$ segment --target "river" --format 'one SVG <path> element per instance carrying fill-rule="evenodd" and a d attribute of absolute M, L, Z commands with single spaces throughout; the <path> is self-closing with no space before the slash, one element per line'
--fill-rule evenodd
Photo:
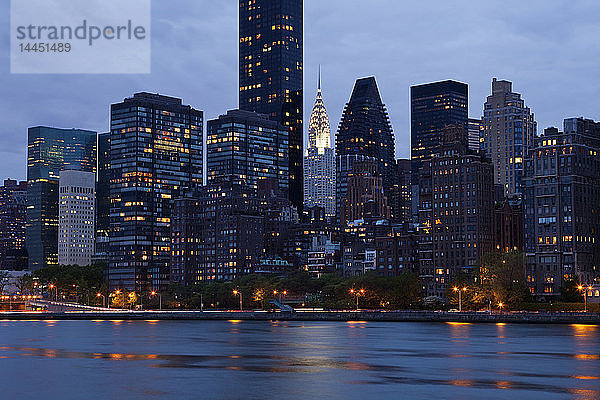
<path fill-rule="evenodd" d="M 0 399 L 359 399 L 363 400 L 390 399 L 600 399 L 600 326 L 560 325 L 412 323 L 198 321 L 0 321 Z"/>

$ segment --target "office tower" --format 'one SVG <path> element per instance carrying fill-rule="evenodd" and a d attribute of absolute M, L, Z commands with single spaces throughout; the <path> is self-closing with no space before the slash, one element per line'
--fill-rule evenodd
<path fill-rule="evenodd" d="M 110 132 L 98 134 L 98 164 L 96 194 L 96 225 L 95 250 L 94 261 L 99 261 L 108 262 L 109 246 L 110 214 Z"/>
<path fill-rule="evenodd" d="M 247 185 L 256 190 L 261 180 L 272 180 L 276 183 L 278 191 L 286 198 L 289 192 L 288 151 L 288 131 L 276 121 L 269 120 L 268 116 L 252 112 L 236 110 L 229 110 L 226 115 L 221 115 L 218 119 L 207 121 L 207 176 L 208 182 L 234 176 L 244 180 Z"/>
<path fill-rule="evenodd" d="M 26 225 L 26 205 L 27 185 L 27 181 L 17 182 L 16 180 L 6 179 L 0 189 L 0 270 L 21 270 L 27 268 L 27 253 L 25 249 Z"/>
<path fill-rule="evenodd" d="M 350 100 L 345 107 L 336 138 L 336 192 L 338 215 L 341 210 L 341 204 L 346 196 L 347 178 L 352 169 L 353 162 L 357 160 L 363 160 L 368 157 L 373 158 L 377 161 L 377 169 L 382 179 L 385 195 L 388 196 L 394 184 L 395 153 L 393 132 L 385 106 L 382 102 L 375 78 L 369 77 L 356 80 Z"/>
<path fill-rule="evenodd" d="M 443 131 L 444 141 L 436 154 L 431 158 L 422 160 L 419 173 L 420 191 L 420 207 L 419 211 L 420 235 L 419 247 L 420 265 L 420 276 L 427 295 L 444 296 L 448 286 L 459 272 L 470 274 L 477 267 L 481 256 L 492 250 L 493 168 L 490 160 L 469 149 L 464 124 L 446 126 Z"/>
<path fill-rule="evenodd" d="M 496 203 L 493 213 L 494 246 L 497 250 L 505 252 L 512 251 L 523 251 L 523 219 L 524 219 L 522 202 L 515 202 L 505 201 L 501 203 Z"/>
<path fill-rule="evenodd" d="M 85 266 L 91 264 L 95 249 L 95 198 L 96 174 L 89 172 L 64 170 L 60 172 L 59 187 L 58 264 L 63 265 L 76 265 Z"/>
<path fill-rule="evenodd" d="M 547 128 L 542 136 L 534 139 L 534 145 L 525 161 L 525 173 L 523 181 L 524 224 L 527 279 L 531 292 L 536 298 L 550 300 L 559 296 L 564 279 L 576 279 L 585 284 L 597 282 L 600 277 L 600 123 L 581 118 L 573 118 L 564 120 L 564 132 L 559 132 L 558 128 Z"/>
<path fill-rule="evenodd" d="M 470 150 L 476 151 L 480 151 L 481 143 L 481 139 L 483 135 L 484 127 L 482 119 L 477 119 L 469 118 L 468 121 L 467 133 L 468 135 L 468 146 Z"/>
<path fill-rule="evenodd" d="M 387 198 L 384 192 L 382 177 L 378 174 L 377 167 L 377 161 L 373 160 L 354 162 L 352 171 L 348 176 L 348 184 L 347 191 L 342 208 L 342 222 L 346 224 L 357 220 L 374 219 L 390 219 L 390 209 Z"/>
<path fill-rule="evenodd" d="M 484 128 L 482 139 L 481 148 L 494 164 L 494 182 L 503 186 L 505 197 L 521 196 L 522 191 L 521 180 L 523 175 L 524 159 L 533 143 L 537 128 L 533 113 L 525 104 L 519 93 L 512 92 L 512 82 L 494 78 L 492 82 L 492 94 L 488 96 L 484 106 L 483 124 Z"/>
<path fill-rule="evenodd" d="M 335 158 L 334 151 L 331 147 L 331 139 L 329 119 L 323 101 L 321 87 L 321 81 L 319 76 L 319 82 L 316 101 L 311 115 L 309 127 L 309 144 L 304 161 L 304 207 L 324 207 L 327 217 L 333 218 L 336 214 L 335 185 Z"/>
<path fill-rule="evenodd" d="M 288 145 L 289 149 L 289 197 L 295 206 L 301 209 L 303 200 L 303 34 L 303 0 L 240 0 L 239 19 L 239 109 L 265 114 L 289 129 Z"/>
<path fill-rule="evenodd" d="M 203 184 L 203 112 L 183 104 L 181 99 L 149 93 L 136 93 L 132 97 L 111 106 L 110 161 L 110 233 L 108 280 L 110 287 L 144 292 L 164 289 L 169 282 L 171 249 L 170 226 L 173 210 L 173 200 L 183 194 L 186 189 L 191 190 Z"/>
<path fill-rule="evenodd" d="M 96 173 L 96 154 L 97 136 L 96 132 L 76 129 L 62 129 L 47 127 L 34 127 L 28 129 L 27 212 L 26 245 L 29 257 L 29 269 L 34 270 L 50 265 L 56 265 L 58 261 L 58 201 L 59 177 L 62 170 L 77 170 Z"/>
<path fill-rule="evenodd" d="M 411 160 L 405 159 L 398 159 L 395 166 L 394 183 L 389 200 L 391 208 L 391 214 L 393 221 L 401 223 L 412 223 L 412 177 Z"/>
<path fill-rule="evenodd" d="M 448 125 L 459 124 L 465 126 L 465 131 L 468 124 L 468 85 L 463 83 L 449 80 L 425 84 L 411 87 L 411 158 L 413 162 L 413 170 L 416 177 L 421 164 L 420 161 L 430 158 L 439 152 L 444 140 L 443 128 Z"/>
<path fill-rule="evenodd" d="M 175 200 L 175 205 L 172 228 L 172 242 L 171 273 L 173 282 L 187 285 L 215 281 L 232 280 L 249 273 L 258 266 L 263 249 L 263 218 L 261 214 L 261 203 L 255 191 L 240 181 L 230 178 L 210 181 L 206 186 Z"/>

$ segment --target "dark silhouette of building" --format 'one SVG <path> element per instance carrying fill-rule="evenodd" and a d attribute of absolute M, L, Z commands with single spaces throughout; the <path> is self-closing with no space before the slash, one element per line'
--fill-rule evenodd
<path fill-rule="evenodd" d="M 109 286 L 141 292 L 164 289 L 169 283 L 171 248 L 171 223 L 174 199 L 180 197 L 186 189 L 192 190 L 203 184 L 203 112 L 183 104 L 181 99 L 149 93 L 136 93 L 132 97 L 111 106 L 110 161 L 110 246 L 108 274 Z"/>
<path fill-rule="evenodd" d="M 492 219 L 493 201 L 493 167 L 490 160 L 468 149 L 467 137 L 463 125 L 450 125 L 443 129 L 444 142 L 433 157 L 422 160 L 419 176 L 420 187 L 419 234 L 420 277 L 427 295 L 445 296 L 446 289 L 454 277 L 460 272 L 470 273 L 478 264 L 480 257 L 493 249 Z"/>
<path fill-rule="evenodd" d="M 559 296 L 564 279 L 577 279 L 586 285 L 600 280 L 600 123 L 578 117 L 564 120 L 564 132 L 559 132 L 558 128 L 547 128 L 541 137 L 535 138 L 535 145 L 530 151 L 525 163 L 525 176 L 523 180 L 524 221 L 527 279 L 531 292 L 536 298 L 550 300 Z"/>
<path fill-rule="evenodd" d="M 342 208 L 343 222 L 348 223 L 356 220 L 381 218 L 382 219 L 390 219 L 390 208 L 384 190 L 382 178 L 377 171 L 377 162 L 373 160 L 368 161 L 354 162 L 352 171 L 348 176 L 348 187 Z"/>
<path fill-rule="evenodd" d="M 410 272 L 418 273 L 419 269 L 418 247 L 419 235 L 417 231 L 412 228 L 407 224 L 392 227 L 392 231 L 388 235 L 375 238 L 375 247 L 377 252 L 376 271 L 379 276 L 384 276 L 391 277 L 400 275 L 401 273 Z"/>
<path fill-rule="evenodd" d="M 244 180 L 252 188 L 258 191 L 260 183 L 267 180 L 277 186 L 276 191 L 283 197 L 289 198 L 289 158 L 288 131 L 280 123 L 271 120 L 265 115 L 247 111 L 232 110 L 216 119 L 207 122 L 207 178 L 209 182 L 226 177 L 235 176 Z"/>
<path fill-rule="evenodd" d="M 27 253 L 25 249 L 26 227 L 27 181 L 17 182 L 16 180 L 6 179 L 0 189 L 0 269 L 7 270 L 20 270 L 27 269 Z"/>
<path fill-rule="evenodd" d="M 397 159 L 394 177 L 394 183 L 389 200 L 390 200 L 391 212 L 392 220 L 399 223 L 408 223 L 412 222 L 412 177 L 411 160 L 405 159 Z"/>
<path fill-rule="evenodd" d="M 29 257 L 29 270 L 36 270 L 46 266 L 58 264 L 58 254 L 59 182 L 60 172 L 64 170 L 77 170 L 85 172 L 96 172 L 97 132 L 77 129 L 61 129 L 49 127 L 33 127 L 28 129 L 27 210 L 26 245 Z"/>
<path fill-rule="evenodd" d="M 495 205 L 493 216 L 494 246 L 497 250 L 505 252 L 512 251 L 523 251 L 523 240 L 524 236 L 523 227 L 523 208 L 521 202 L 516 202 L 504 201 Z"/>
<path fill-rule="evenodd" d="M 96 253 L 94 257 L 95 261 L 103 261 L 108 262 L 109 246 L 110 216 L 110 132 L 98 134 L 98 167 L 96 191 Z"/>
<path fill-rule="evenodd" d="M 289 198 L 298 209 L 302 209 L 303 197 L 303 0 L 239 0 L 239 109 L 266 114 L 272 119 L 289 129 Z"/>
<path fill-rule="evenodd" d="M 263 254 L 263 217 L 261 213 L 261 202 L 255 190 L 251 189 L 242 181 L 234 179 L 220 179 L 212 181 L 206 186 L 174 201 L 175 205 L 172 227 L 171 277 L 173 282 L 188 285 L 198 283 L 216 281 L 229 281 L 250 273 L 258 268 L 260 259 Z"/>
<path fill-rule="evenodd" d="M 443 143 L 443 128 L 448 125 L 459 124 L 465 126 L 465 135 L 467 134 L 468 114 L 468 85 L 463 83 L 449 80 L 425 84 L 411 87 L 411 156 L 415 178 L 418 173 L 421 161 L 432 157 L 433 155 L 438 154 Z"/>
<path fill-rule="evenodd" d="M 344 110 L 336 138 L 336 193 L 338 214 L 341 210 L 341 204 L 346 197 L 347 183 L 348 176 L 352 171 L 354 161 L 362 161 L 366 158 L 371 158 L 377 160 L 377 169 L 382 179 L 385 195 L 389 196 L 394 183 L 395 155 L 395 147 L 393 133 L 386 108 L 382 101 L 376 81 L 374 77 L 369 77 L 356 80 L 351 97 Z"/>

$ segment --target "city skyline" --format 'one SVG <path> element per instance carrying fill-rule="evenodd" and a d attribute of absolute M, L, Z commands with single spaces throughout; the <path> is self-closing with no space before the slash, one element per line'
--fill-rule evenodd
<path fill-rule="evenodd" d="M 307 1 L 305 5 L 305 104 L 310 104 L 316 83 L 318 64 L 323 64 L 323 87 L 327 94 L 333 130 L 337 128 L 345 101 L 355 79 L 375 74 L 388 109 L 396 138 L 396 158 L 408 158 L 410 137 L 409 89 L 411 85 L 447 79 L 455 79 L 470 85 L 470 116 L 479 119 L 492 77 L 510 80 L 526 98 L 538 121 L 538 132 L 549 126 L 560 126 L 563 118 L 576 117 L 599 119 L 592 96 L 600 84 L 593 80 L 598 53 L 590 43 L 597 29 L 593 20 L 600 6 L 584 2 L 547 4 L 538 1 L 519 6 L 519 12 L 495 5 L 477 5 L 461 2 L 450 10 L 445 6 L 427 4 L 405 5 L 382 1 L 379 7 L 368 7 L 357 3 L 345 10 L 336 2 L 319 3 Z M 237 2 L 215 5 L 208 2 L 180 2 L 168 6 L 153 1 L 154 13 L 165 17 L 153 18 L 155 37 L 153 54 L 165 52 L 175 63 L 160 63 L 156 55 L 151 75 L 53 75 L 49 83 L 49 75 L 20 75 L 2 74 L 0 82 L 6 91 L 2 106 L 5 123 L 0 131 L 0 178 L 24 179 L 26 128 L 39 125 L 107 131 L 109 120 L 105 106 L 138 91 L 149 91 L 183 98 L 186 103 L 205 111 L 207 120 L 237 106 L 237 31 Z M 198 48 L 210 47 L 213 58 L 198 57 L 190 45 L 180 45 L 179 35 L 196 35 Z M 450 26 L 434 27 L 428 23 L 441 16 L 460 16 L 465 22 L 458 32 Z M 189 85 L 190 71 L 212 79 L 198 79 L 199 85 Z M 185 9 L 187 14 L 174 26 L 168 17 Z M 194 24 L 195 15 L 202 15 L 212 23 Z M 428 50 L 438 37 L 445 37 L 435 47 L 435 52 Z M 577 26 L 562 23 L 577 15 Z M 303 120 L 308 121 L 311 110 L 305 107 Z M 363 30 L 352 29 L 360 22 L 367 24 Z M 445 63 L 434 63 L 435 57 L 444 57 Z M 61 93 L 61 101 L 46 93 Z M 1 41 L 0 46 L 8 49 L 8 41 Z M 479 24 L 482 16 L 486 16 L 486 25 Z M 3 17 L 8 26 L 8 12 Z M 403 36 L 406 41 L 395 41 Z"/>

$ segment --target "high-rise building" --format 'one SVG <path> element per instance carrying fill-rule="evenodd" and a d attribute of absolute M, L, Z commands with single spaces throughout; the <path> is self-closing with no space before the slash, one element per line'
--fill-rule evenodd
<path fill-rule="evenodd" d="M 468 123 L 467 131 L 468 137 L 468 146 L 470 150 L 476 151 L 480 151 L 481 143 L 481 139 L 483 135 L 484 127 L 482 119 L 477 119 L 469 118 Z"/>
<path fill-rule="evenodd" d="M 395 154 L 394 136 L 386 108 L 381 99 L 375 78 L 369 77 L 356 80 L 350 100 L 345 107 L 336 138 L 336 195 L 339 215 L 341 208 L 341 203 L 346 197 L 347 178 L 352 169 L 353 162 L 357 159 L 369 157 L 377 161 L 377 170 L 382 179 L 385 195 L 388 196 L 394 184 Z"/>
<path fill-rule="evenodd" d="M 303 200 L 303 32 L 303 0 L 239 0 L 239 109 L 264 114 L 289 129 L 289 198 L 300 210 Z"/>
<path fill-rule="evenodd" d="M 444 297 L 448 286 L 458 273 L 471 273 L 478 264 L 481 256 L 493 248 L 492 226 L 493 192 L 493 167 L 489 159 L 469 149 L 464 125 L 458 124 L 444 127 L 444 141 L 437 154 L 430 158 L 422 160 L 419 175 L 420 189 L 419 230 L 420 236 L 419 241 L 420 275 L 424 290 L 428 296 L 434 295 Z"/>
<path fill-rule="evenodd" d="M 541 137 L 535 138 L 534 145 L 525 161 L 525 173 L 523 181 L 524 223 L 527 281 L 533 295 L 539 299 L 544 298 L 548 300 L 560 295 L 560 290 L 565 279 L 577 279 L 585 285 L 600 281 L 600 123 L 578 117 L 564 120 L 564 131 L 560 132 L 557 128 L 547 128 Z"/>
<path fill-rule="evenodd" d="M 518 196 L 522 193 L 521 182 L 524 166 L 524 159 L 533 143 L 537 128 L 533 113 L 525 104 L 520 94 L 512 91 L 512 82 L 494 78 L 492 82 L 492 93 L 484 104 L 483 126 L 481 148 L 494 164 L 494 182 L 503 186 L 505 197 L 511 197 Z"/>
<path fill-rule="evenodd" d="M 372 219 L 390 219 L 390 208 L 388 205 L 388 200 L 384 192 L 382 179 L 377 170 L 377 161 L 373 160 L 354 162 L 352 171 L 348 176 L 348 186 L 346 195 L 342 208 L 342 222 L 345 224 L 353 222 L 357 220 Z"/>
<path fill-rule="evenodd" d="M 187 285 L 215 281 L 232 280 L 249 273 L 258 266 L 263 250 L 263 217 L 261 213 L 261 203 L 254 190 L 238 180 L 218 179 L 209 182 L 206 186 L 175 200 L 175 206 L 172 227 L 171 277 L 173 282 Z"/>
<path fill-rule="evenodd" d="M 389 199 L 390 201 L 392 219 L 397 222 L 402 223 L 411 223 L 413 219 L 412 214 L 412 175 L 411 160 L 405 159 L 398 159 L 396 162 L 396 167 L 394 176 L 395 182 Z"/>
<path fill-rule="evenodd" d="M 521 202 L 505 201 L 501 203 L 496 203 L 493 213 L 494 246 L 496 250 L 505 252 L 514 251 L 523 251 L 523 239 L 524 235 L 523 230 L 523 208 Z"/>
<path fill-rule="evenodd" d="M 286 198 L 289 194 L 289 184 L 288 131 L 280 123 L 271 120 L 265 115 L 247 111 L 232 110 L 216 119 L 207 122 L 207 176 L 208 182 L 234 176 L 245 181 L 247 185 L 256 190 L 261 180 L 272 180 L 278 184 L 278 190 Z"/>
<path fill-rule="evenodd" d="M 85 266 L 91 264 L 95 249 L 95 224 L 96 174 L 89 172 L 64 170 L 60 173 L 59 184 L 59 208 L 58 263 L 62 265 L 76 265 Z"/>
<path fill-rule="evenodd" d="M 28 129 L 27 212 L 26 245 L 29 257 L 29 269 L 34 270 L 50 265 L 56 265 L 58 261 L 58 225 L 59 177 L 62 170 L 76 170 L 96 173 L 96 156 L 97 136 L 96 132 L 77 129 L 62 129 L 47 127 L 34 127 Z"/>
<path fill-rule="evenodd" d="M 439 82 L 430 83 L 411 87 L 411 158 L 413 162 L 413 171 L 417 175 L 421 160 L 427 159 L 438 153 L 444 141 L 444 126 L 457 124 L 464 125 L 466 134 L 468 122 L 468 85 L 457 81 L 447 80 Z"/>
<path fill-rule="evenodd" d="M 136 93 L 132 97 L 111 106 L 110 159 L 110 232 L 108 279 L 110 287 L 141 291 L 164 289 L 169 282 L 171 247 L 171 223 L 174 199 L 179 197 L 188 189 L 192 190 L 203 184 L 203 112 L 183 104 L 181 99 L 149 93 Z"/>
<path fill-rule="evenodd" d="M 334 151 L 331 147 L 331 136 L 329 119 L 323 102 L 320 76 L 316 101 L 311 115 L 309 127 L 309 145 L 304 160 L 304 207 L 323 207 L 328 217 L 332 218 L 336 216 L 335 183 L 335 158 Z"/>
<path fill-rule="evenodd" d="M 27 181 L 17 182 L 16 180 L 6 179 L 0 189 L 0 269 L 5 270 L 19 270 L 26 269 L 27 265 L 22 262 L 27 260 L 27 254 L 25 248 L 26 226 L 26 205 L 27 185 Z"/>
<path fill-rule="evenodd" d="M 109 245 L 110 217 L 110 132 L 98 134 L 98 164 L 96 194 L 96 243 L 94 260 L 108 261 Z"/>

